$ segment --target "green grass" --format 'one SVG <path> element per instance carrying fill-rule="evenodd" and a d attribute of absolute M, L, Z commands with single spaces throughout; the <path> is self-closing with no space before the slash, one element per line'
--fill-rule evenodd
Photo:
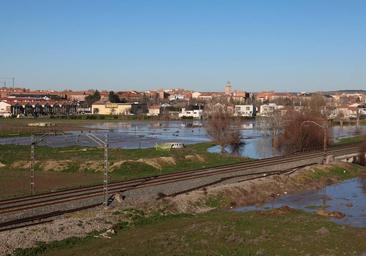
<path fill-rule="evenodd" d="M 313 173 L 311 175 L 314 180 L 319 180 L 325 178 L 337 178 L 337 180 L 342 181 L 348 179 L 353 178 L 357 176 L 361 173 L 362 169 L 359 166 L 355 165 L 351 168 L 346 169 L 339 166 L 333 166 L 326 170 L 320 169 L 315 169 Z"/>
<path fill-rule="evenodd" d="M 207 149 L 214 144 L 208 143 L 200 143 L 202 144 L 188 145 L 185 149 L 166 151 L 152 148 L 144 149 L 110 149 L 109 154 L 110 166 L 117 162 L 123 161 L 127 161 L 110 173 L 111 181 L 118 181 L 175 172 L 209 167 L 235 163 L 242 161 L 247 161 L 248 159 L 226 155 L 221 155 L 207 152 Z M 43 192 L 70 187 L 90 185 L 101 183 L 102 179 L 103 161 L 103 150 L 98 148 L 88 148 L 76 147 L 56 148 L 41 146 L 37 146 L 35 150 L 35 155 L 37 163 L 35 166 L 36 174 L 36 184 L 37 192 Z M 0 163 L 7 165 L 0 169 L 0 198 L 25 194 L 29 192 L 29 167 L 24 167 L 30 162 L 30 147 L 22 145 L 0 145 Z M 144 162 L 135 162 L 140 159 L 150 159 L 159 157 L 172 157 L 177 164 L 162 164 L 161 169 L 153 167 Z M 64 161 L 65 165 L 61 170 L 55 171 L 54 169 L 47 171 L 42 166 L 50 162 L 60 162 Z M 204 161 L 184 159 L 186 155 L 197 155 L 204 157 Z M 88 162 L 98 163 L 98 166 L 92 165 L 85 169 L 79 167 Z M 14 162 L 21 166 L 15 167 Z"/>
<path fill-rule="evenodd" d="M 341 138 L 334 144 L 336 145 L 340 145 L 349 144 L 358 143 L 364 141 L 366 138 L 365 136 L 359 135 L 360 136 L 356 136 Z"/>
<path fill-rule="evenodd" d="M 161 150 L 156 150 L 155 148 L 137 149 L 109 149 L 109 159 L 111 162 L 125 160 L 134 160 L 161 157 L 173 157 L 179 161 L 182 160 L 182 163 L 178 163 L 178 167 L 188 167 L 197 168 L 215 165 L 240 162 L 244 160 L 245 158 L 236 157 L 228 155 L 221 155 L 207 152 L 208 148 L 215 144 L 210 143 L 199 143 L 201 144 L 189 145 L 183 149 L 167 151 Z M 88 148 L 76 146 L 73 147 L 57 148 L 42 146 L 37 146 L 35 150 L 36 160 L 69 160 L 83 162 L 89 160 L 104 160 L 104 153 L 103 149 L 97 148 Z M 30 146 L 20 145 L 0 145 L 0 162 L 6 164 L 10 164 L 16 161 L 29 161 L 30 157 Z M 187 155 L 191 155 L 194 154 L 198 154 L 205 158 L 205 162 L 195 161 L 189 161 L 184 158 Z M 170 170 L 176 169 L 175 167 L 166 168 Z"/>
<path fill-rule="evenodd" d="M 138 215 L 132 225 L 124 221 L 116 228 L 117 232 L 111 239 L 94 238 L 93 234 L 84 239 L 74 238 L 48 244 L 42 244 L 36 248 L 16 251 L 15 256 L 25 256 L 48 255 L 52 256 L 69 255 L 86 255 L 90 256 L 105 255 L 113 256 L 118 255 L 261 255 L 359 255 L 366 250 L 366 244 L 364 240 L 366 229 L 359 229 L 337 225 L 322 217 L 296 210 L 281 213 L 277 210 L 261 213 L 252 212 L 244 213 L 217 211 L 193 216 L 182 215 L 164 216 L 158 215 L 150 217 Z M 330 233 L 322 235 L 317 232 L 320 228 L 326 228 Z"/>

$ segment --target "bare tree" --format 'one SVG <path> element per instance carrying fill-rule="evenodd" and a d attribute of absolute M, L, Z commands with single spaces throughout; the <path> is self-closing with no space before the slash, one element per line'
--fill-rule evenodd
<path fill-rule="evenodd" d="M 277 147 L 278 140 L 280 135 L 283 128 L 283 118 L 281 113 L 278 109 L 271 114 L 271 115 L 264 117 L 257 117 L 256 120 L 256 127 L 264 133 L 265 135 L 272 136 L 272 143 L 274 147 Z"/>
<path fill-rule="evenodd" d="M 234 150 L 240 146 L 241 142 L 240 125 L 239 121 L 235 120 L 233 113 L 227 106 L 219 103 L 214 105 L 208 105 L 205 109 L 205 121 L 204 123 L 207 133 L 216 144 L 220 145 L 221 149 L 221 153 L 225 153 L 225 147 L 232 146 Z"/>
<path fill-rule="evenodd" d="M 339 111 L 337 114 L 337 119 L 338 119 L 341 126 L 342 127 L 343 127 L 344 119 L 345 121 L 345 116 L 343 111 Z"/>
<path fill-rule="evenodd" d="M 326 103 L 323 96 L 320 94 L 313 94 L 310 99 L 308 103 L 308 110 L 313 114 L 322 114 L 323 111 L 326 105 Z"/>
<path fill-rule="evenodd" d="M 302 113 L 293 111 L 289 111 L 284 117 L 283 133 L 281 135 L 279 139 L 278 145 L 280 150 L 284 152 L 289 153 L 306 150 L 313 149 L 319 149 L 323 147 L 324 141 L 324 136 L 326 136 L 326 143 L 329 144 L 330 140 L 330 135 L 327 127 L 327 123 L 326 119 L 319 114 L 317 115 L 313 113 Z"/>

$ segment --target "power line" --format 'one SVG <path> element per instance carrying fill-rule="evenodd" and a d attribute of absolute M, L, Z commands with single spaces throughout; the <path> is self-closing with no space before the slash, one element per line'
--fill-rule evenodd
<path fill-rule="evenodd" d="M 12 82 L 12 86 L 14 90 L 15 86 L 15 77 L 0 77 L 0 80 L 6 80 L 2 83 L 4 83 L 4 87 L 6 87 L 6 82 L 7 80 L 11 80 Z"/>

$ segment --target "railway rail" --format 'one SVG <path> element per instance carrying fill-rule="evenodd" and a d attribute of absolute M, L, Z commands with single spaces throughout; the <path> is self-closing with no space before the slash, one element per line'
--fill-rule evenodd
<path fill-rule="evenodd" d="M 213 183 L 217 183 L 239 176 L 234 174 L 239 171 L 243 171 L 255 168 L 267 167 L 273 165 L 299 161 L 324 156 L 324 151 L 314 151 L 295 154 L 287 156 L 281 156 L 252 161 L 244 161 L 239 163 L 202 169 L 178 172 L 153 176 L 111 183 L 109 186 L 109 191 L 110 195 L 140 188 L 172 183 L 180 181 L 190 180 L 204 177 L 224 174 L 226 177 L 218 180 Z M 97 185 L 93 186 L 76 188 L 60 191 L 46 193 L 30 196 L 19 197 L 0 201 L 0 220 L 2 215 L 15 213 L 41 207 L 46 207 L 52 205 L 93 198 L 103 195 L 103 185 Z M 0 231 L 7 230 L 11 227 L 14 228 L 31 223 L 38 224 L 38 222 L 49 218 L 38 214 L 38 216 L 30 217 L 10 222 L 6 222 L 0 223 Z M 261 177 L 286 173 L 293 170 L 285 170 L 283 171 L 261 171 L 239 175 L 243 180 L 252 179 L 256 179 Z M 359 145 L 348 145 L 330 148 L 328 153 L 336 156 L 352 152 L 358 152 Z M 51 213 L 52 217 L 58 216 L 66 213 L 66 211 L 56 211 Z M 73 211 L 81 210 L 81 208 L 75 208 Z M 201 187 L 207 186 L 212 184 L 207 184 Z M 168 195 L 173 196 L 176 194 Z"/>

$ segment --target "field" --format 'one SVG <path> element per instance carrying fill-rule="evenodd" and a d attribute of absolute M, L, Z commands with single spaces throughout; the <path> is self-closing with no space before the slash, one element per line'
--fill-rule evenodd
<path fill-rule="evenodd" d="M 8 119 L 0 118 L 0 137 L 26 136 L 28 136 L 33 133 L 41 133 L 51 131 L 66 131 L 85 130 L 85 126 L 88 125 L 99 122 L 104 122 L 107 120 L 84 120 L 64 119 L 60 119 L 40 118 L 36 119 L 32 118 L 26 119 L 28 118 L 22 119 Z M 56 125 L 55 126 L 46 128 L 34 127 L 28 126 L 29 123 L 34 123 L 37 122 L 50 122 Z M 113 121 L 112 119 L 107 121 Z"/>
<path fill-rule="evenodd" d="M 115 227 L 116 234 L 110 235 L 110 239 L 102 238 L 95 238 L 96 234 L 92 234 L 85 238 L 72 238 L 48 244 L 42 244 L 34 249 L 18 250 L 15 254 L 16 256 L 45 255 L 55 256 L 68 255 L 86 255 L 90 256 L 105 255 L 240 255 L 360 255 L 366 251 L 366 245 L 364 241 L 366 234 L 366 229 L 360 229 L 337 225 L 323 217 L 287 208 L 281 208 L 264 212 L 239 213 L 230 211 L 215 211 L 198 215 L 176 215 L 163 217 L 158 215 L 149 217 L 137 216 L 133 224 L 122 223 Z"/>
<path fill-rule="evenodd" d="M 355 143 L 359 143 L 365 140 L 366 138 L 366 136 L 360 135 L 356 136 L 353 136 L 339 139 L 335 144 L 338 145 L 350 144 Z"/>
<path fill-rule="evenodd" d="M 141 177 L 200 168 L 204 168 L 238 162 L 248 160 L 248 159 L 226 155 L 220 155 L 207 152 L 207 148 L 214 144 L 209 143 L 190 145 L 183 149 L 167 151 L 163 150 L 157 150 L 153 148 L 145 149 L 110 149 L 110 171 L 111 181 L 115 181 L 126 180 Z M 36 171 L 36 192 L 42 192 L 70 187 L 75 187 L 102 183 L 103 173 L 103 150 L 98 148 L 69 147 L 65 148 L 56 148 L 41 146 L 37 146 L 35 151 L 36 159 L 35 169 Z M 29 193 L 30 169 L 30 146 L 14 145 L 0 145 L 0 163 L 4 165 L 0 170 L 0 198 Z"/>

